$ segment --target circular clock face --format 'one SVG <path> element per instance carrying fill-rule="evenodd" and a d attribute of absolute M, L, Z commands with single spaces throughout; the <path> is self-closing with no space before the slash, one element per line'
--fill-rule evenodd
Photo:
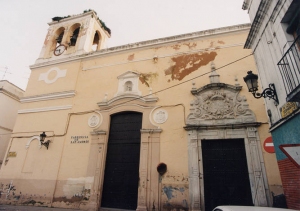
<path fill-rule="evenodd" d="M 54 55 L 57 56 L 61 55 L 65 50 L 67 48 L 63 45 L 60 45 L 56 47 L 54 51 Z"/>

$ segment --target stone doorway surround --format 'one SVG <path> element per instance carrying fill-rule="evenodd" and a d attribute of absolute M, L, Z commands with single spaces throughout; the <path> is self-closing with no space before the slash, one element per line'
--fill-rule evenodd
<path fill-rule="evenodd" d="M 190 210 L 204 211 L 204 184 L 202 158 L 201 140 L 218 139 L 244 139 L 250 183 L 252 195 L 253 204 L 259 206 L 270 206 L 270 196 L 264 163 L 259 136 L 257 129 L 262 123 L 257 122 L 254 113 L 249 109 L 245 97 L 238 95 L 242 87 L 237 85 L 235 86 L 223 83 L 213 83 L 213 82 L 197 90 L 194 86 L 191 92 L 195 97 L 191 104 L 190 113 L 187 118 L 187 123 L 184 128 L 188 131 L 188 144 L 189 180 Z"/>
<path fill-rule="evenodd" d="M 140 160 L 139 169 L 139 180 L 137 208 L 136 210 L 149 210 L 151 206 L 151 202 L 155 201 L 155 206 L 158 207 L 159 198 L 150 193 L 150 190 L 158 190 L 159 186 L 158 181 L 159 180 L 156 168 L 160 158 L 160 134 L 162 130 L 158 128 L 151 123 L 150 114 L 156 108 L 154 104 L 158 99 L 151 96 L 147 98 L 139 97 L 132 95 L 125 95 L 121 96 L 117 96 L 108 101 L 104 101 L 97 104 L 101 108 L 92 115 L 98 115 L 101 123 L 95 127 L 93 129 L 91 133 L 92 141 L 90 150 L 89 163 L 87 169 L 87 176 L 90 176 L 94 178 L 94 183 L 92 184 L 89 202 L 84 209 L 89 210 L 98 210 L 101 205 L 102 191 L 104 176 L 105 161 L 106 157 L 109 132 L 110 116 L 119 112 L 128 111 L 139 112 L 143 114 L 141 134 Z M 126 103 L 129 99 L 131 103 Z"/>

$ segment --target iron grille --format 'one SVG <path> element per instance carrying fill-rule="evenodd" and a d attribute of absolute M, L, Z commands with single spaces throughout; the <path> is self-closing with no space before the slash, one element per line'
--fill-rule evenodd
<path fill-rule="evenodd" d="M 298 88 L 300 84 L 300 51 L 299 53 L 300 45 L 300 37 L 299 35 L 281 59 L 277 64 L 280 70 L 280 71 L 283 81 L 285 88 L 287 96 L 288 95 L 292 94 L 292 92 Z"/>

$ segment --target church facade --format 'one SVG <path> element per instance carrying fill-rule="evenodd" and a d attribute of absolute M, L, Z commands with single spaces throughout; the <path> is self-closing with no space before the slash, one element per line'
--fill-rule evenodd
<path fill-rule="evenodd" d="M 219 204 L 232 204 L 266 206 L 272 206 L 271 192 L 278 194 L 282 193 L 281 182 L 275 156 L 263 150 L 263 141 L 271 135 L 268 131 L 268 119 L 263 108 L 263 101 L 254 99 L 245 87 L 241 85 L 248 69 L 257 72 L 251 51 L 242 48 L 250 28 L 249 24 L 239 25 L 197 32 L 120 46 L 107 49 L 103 47 L 111 32 L 97 16 L 94 11 L 85 11 L 84 13 L 51 22 L 39 57 L 31 67 L 32 71 L 13 132 L 6 154 L 7 161 L 0 170 L 1 194 L 1 203 L 70 208 L 79 208 L 83 210 L 210 210 Z M 15 153 L 16 157 L 8 157 L 8 153 Z"/>

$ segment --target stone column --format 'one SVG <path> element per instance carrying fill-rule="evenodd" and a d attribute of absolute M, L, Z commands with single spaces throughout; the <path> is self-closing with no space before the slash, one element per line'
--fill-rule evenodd
<path fill-rule="evenodd" d="M 252 171 L 253 169 L 252 175 L 253 173 L 254 182 L 252 179 L 252 196 L 254 205 L 259 206 L 268 206 L 266 195 L 266 190 L 264 177 L 264 173 L 262 170 L 263 159 L 259 149 L 260 145 L 260 143 L 256 135 L 257 129 L 253 127 L 248 127 L 247 130 L 247 135 L 249 147 L 252 162 Z"/>
<path fill-rule="evenodd" d="M 100 205 L 100 201 L 102 193 L 101 189 L 103 182 L 103 175 L 104 171 L 103 171 L 105 163 L 104 164 L 105 159 L 104 155 L 105 149 L 108 146 L 105 144 L 106 132 L 104 131 L 97 131 L 91 133 L 91 145 L 89 157 L 89 161 L 87 169 L 87 177 L 94 177 L 94 181 L 92 185 L 88 184 L 86 185 L 85 189 L 90 189 L 90 195 L 89 202 L 87 205 L 87 210 L 93 211 L 97 211 Z"/>
<path fill-rule="evenodd" d="M 159 162 L 160 145 L 159 145 L 161 129 L 141 129 L 141 147 L 140 156 L 139 177 L 138 200 L 138 205 L 136 211 L 144 210 L 148 210 L 152 209 L 151 205 L 153 205 L 152 202 L 154 202 L 154 206 L 158 209 L 159 194 L 156 195 L 151 193 L 158 193 L 159 189 L 158 176 L 158 172 L 156 171 L 156 167 Z"/>
<path fill-rule="evenodd" d="M 200 194 L 199 173 L 199 166 L 198 147 L 197 130 L 192 130 L 188 132 L 188 146 L 189 166 L 189 185 L 190 205 L 190 210 L 193 211 L 200 211 Z"/>

